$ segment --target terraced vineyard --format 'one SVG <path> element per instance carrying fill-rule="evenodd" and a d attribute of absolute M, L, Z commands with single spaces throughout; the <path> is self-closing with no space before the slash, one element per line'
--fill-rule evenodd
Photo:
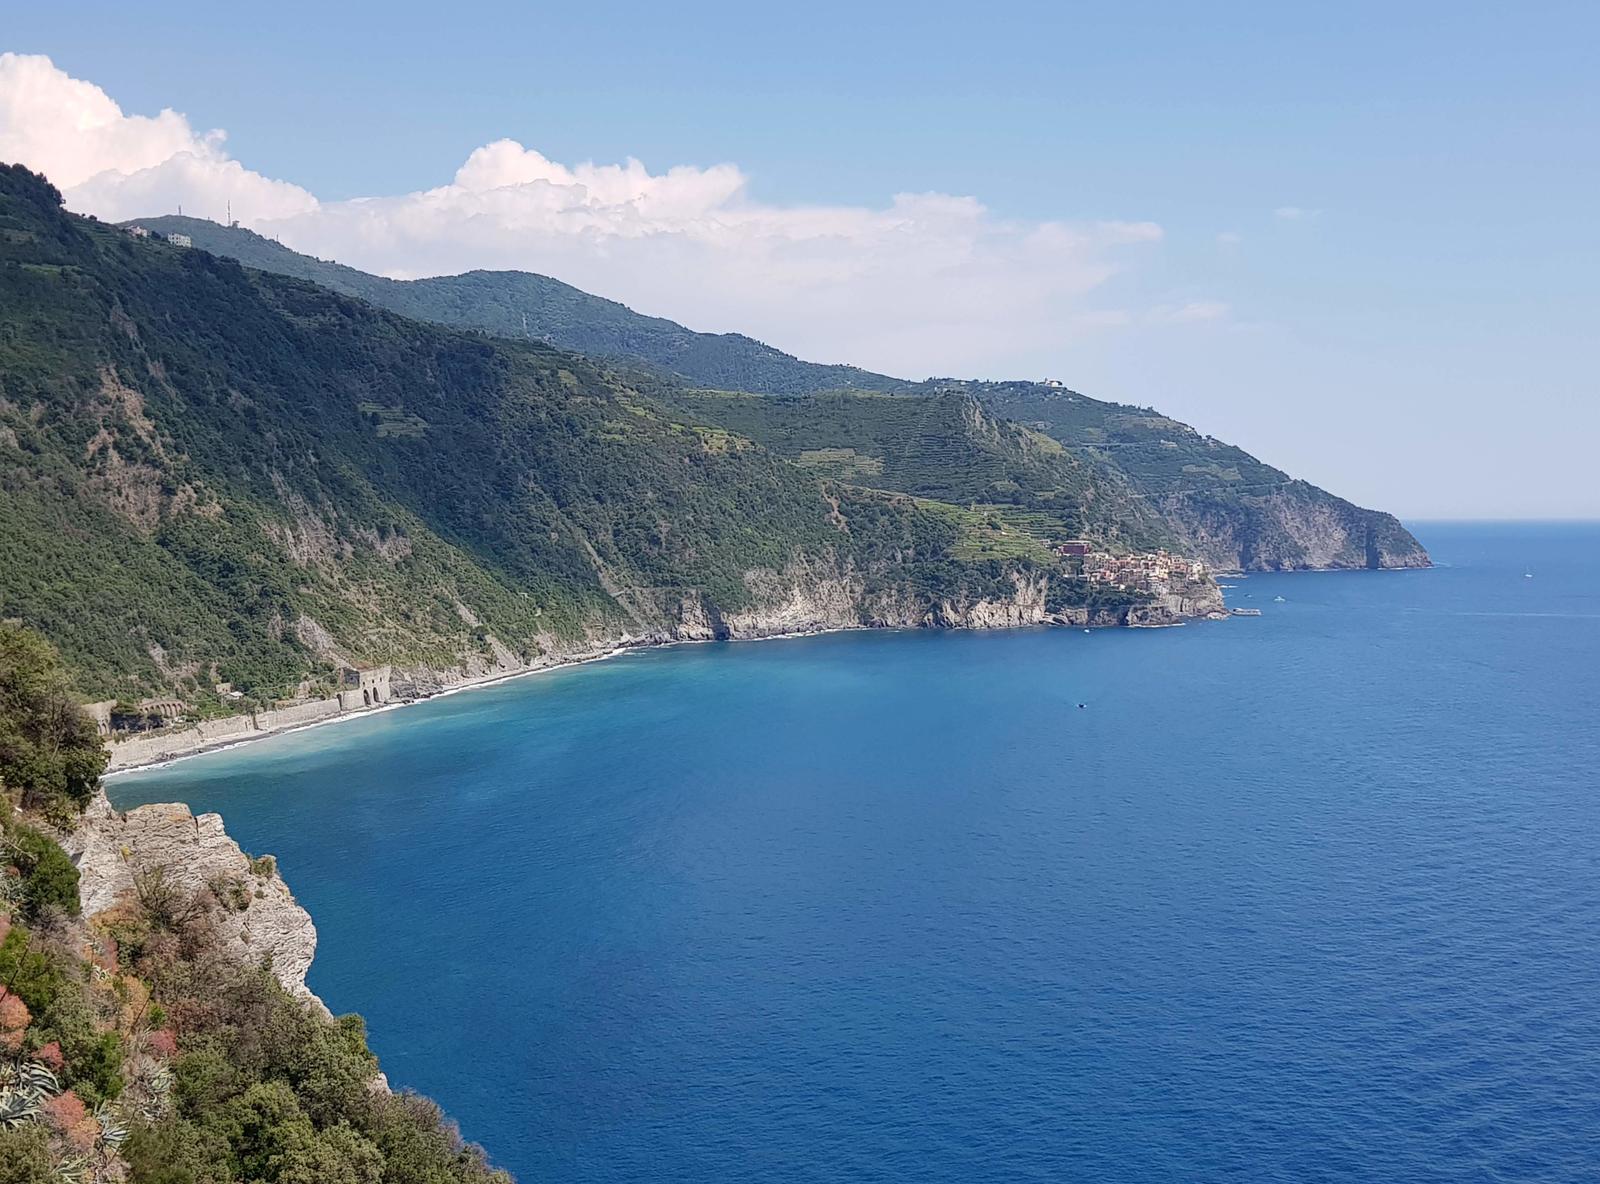
<path fill-rule="evenodd" d="M 1052 514 L 1018 509 L 1014 506 L 973 504 L 965 507 L 919 498 L 919 506 L 942 517 L 956 528 L 957 536 L 950 554 L 963 562 L 1027 559 L 1042 564 L 1053 564 L 1058 561 L 1052 545 L 1067 537 L 1058 518 Z"/>
<path fill-rule="evenodd" d="M 1113 469 L 1070 449 L 1044 433 L 994 417 L 968 394 L 959 392 L 900 395 L 860 392 L 784 397 L 693 390 L 667 395 L 667 400 L 694 420 L 720 424 L 818 473 L 843 482 L 909 494 L 929 504 L 968 508 L 978 518 L 956 519 L 975 540 L 969 550 L 986 558 L 1047 551 L 1046 542 L 1088 533 L 1134 547 L 1157 546 L 1168 540 L 1163 526 Z M 976 527 L 984 514 L 1000 514 L 1012 535 Z"/>
<path fill-rule="evenodd" d="M 143 219 L 152 231 L 188 233 L 197 248 L 233 257 L 250 266 L 307 279 L 410 316 L 521 340 L 534 339 L 601 357 L 620 384 L 653 391 L 686 383 L 700 389 L 678 400 L 694 417 L 750 437 L 820 476 L 960 504 L 1020 504 L 1052 513 L 1076 532 L 1099 533 L 1107 543 L 1167 542 L 1221 569 L 1426 566 L 1427 554 L 1393 516 L 1356 506 L 1152 409 L 1101 402 L 1053 383 L 934 380 L 911 382 L 849 366 L 811 364 L 739 334 L 701 334 L 663 318 L 647 317 L 544 276 L 498 271 L 399 282 L 305 256 L 245 230 L 188 218 Z M 722 390 L 770 395 L 779 406 L 762 408 Z"/>

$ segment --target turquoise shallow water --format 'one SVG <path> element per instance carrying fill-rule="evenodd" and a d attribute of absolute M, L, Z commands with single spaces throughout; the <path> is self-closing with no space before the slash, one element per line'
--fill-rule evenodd
<path fill-rule="evenodd" d="M 246 849 L 274 852 L 322 935 L 310 982 L 336 1010 L 361 1010 L 391 1079 L 433 1095 L 523 1181 L 1166 1180 L 1594 1180 L 1600 1166 L 1600 526 L 1434 526 L 1420 532 L 1442 567 L 1430 572 L 1251 576 L 1228 594 L 1264 616 L 1162 631 L 864 634 L 651 652 L 519 681 L 113 780 L 117 804 L 176 799 L 222 813 Z"/>

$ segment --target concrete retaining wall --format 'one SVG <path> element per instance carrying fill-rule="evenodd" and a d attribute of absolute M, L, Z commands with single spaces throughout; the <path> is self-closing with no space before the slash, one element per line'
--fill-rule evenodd
<path fill-rule="evenodd" d="M 303 703 L 289 707 L 204 722 L 173 732 L 137 737 L 110 744 L 108 771 L 169 759 L 233 741 L 315 722 L 338 715 L 343 709 L 340 697 Z M 358 691 L 355 705 L 361 704 Z"/>
<path fill-rule="evenodd" d="M 314 722 L 341 713 L 341 704 L 337 698 L 312 701 L 274 710 L 257 713 L 257 730 L 266 731 Z"/>

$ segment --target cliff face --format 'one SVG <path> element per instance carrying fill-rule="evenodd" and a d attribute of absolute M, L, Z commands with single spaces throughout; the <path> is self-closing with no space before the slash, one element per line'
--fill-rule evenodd
<path fill-rule="evenodd" d="M 853 628 L 942 628 L 987 629 L 1040 625 L 1107 626 L 1165 624 L 1225 614 L 1221 591 L 1210 578 L 1169 583 L 1149 601 L 1110 609 L 1055 604 L 1058 576 L 1039 570 L 1012 570 L 999 588 L 983 594 L 952 595 L 930 603 L 904 588 L 868 591 L 869 581 L 846 565 L 796 564 L 781 572 L 764 570 L 747 573 L 746 580 L 757 600 L 757 608 L 724 615 L 701 596 L 684 596 L 667 637 L 674 640 L 736 639 Z"/>
<path fill-rule="evenodd" d="M 1303 482 L 1292 482 L 1258 495 L 1221 495 L 1204 492 L 1167 497 L 1161 508 L 1180 534 L 1182 547 L 1219 571 L 1400 569 L 1428 567 L 1431 561 L 1420 543 L 1391 514 L 1363 509 Z"/>
<path fill-rule="evenodd" d="M 183 804 L 151 804 L 123 813 L 115 812 L 101 790 L 63 846 L 78 867 L 83 914 L 86 920 L 142 893 L 167 892 L 178 902 L 209 895 L 220 948 L 246 961 L 267 962 L 276 978 L 291 994 L 322 1006 L 304 983 L 316 949 L 316 931 L 308 912 L 299 905 L 271 860 L 252 861 L 226 833 L 219 814 L 195 815 Z"/>
<path fill-rule="evenodd" d="M 1215 570 L 1285 570 L 1428 567 L 1427 552 L 1393 515 L 1363 508 L 1307 482 L 1295 478 L 1236 447 L 1150 409 L 1100 401 L 1063 387 L 1027 382 L 1006 383 L 940 384 L 948 388 L 969 390 L 998 413 L 1038 429 L 1099 466 L 1121 473 L 1158 513 L 1171 532 L 1176 549 L 1201 558 Z"/>

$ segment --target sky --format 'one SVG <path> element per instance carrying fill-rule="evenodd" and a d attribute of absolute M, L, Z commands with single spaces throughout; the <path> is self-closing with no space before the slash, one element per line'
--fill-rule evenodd
<path fill-rule="evenodd" d="M 698 329 L 745 332 L 808 359 L 851 362 L 901 376 L 1052 377 L 1097 397 L 1155 407 L 1344 496 L 1409 517 L 1600 517 L 1600 6 L 1592 3 L 1099 4 L 532 4 L 391 2 L 237 8 L 182 3 L 10 5 L 0 42 L 0 157 L 44 170 L 75 210 L 120 219 L 175 211 L 241 222 L 309 253 L 402 278 L 493 266 L 538 271 Z"/>

